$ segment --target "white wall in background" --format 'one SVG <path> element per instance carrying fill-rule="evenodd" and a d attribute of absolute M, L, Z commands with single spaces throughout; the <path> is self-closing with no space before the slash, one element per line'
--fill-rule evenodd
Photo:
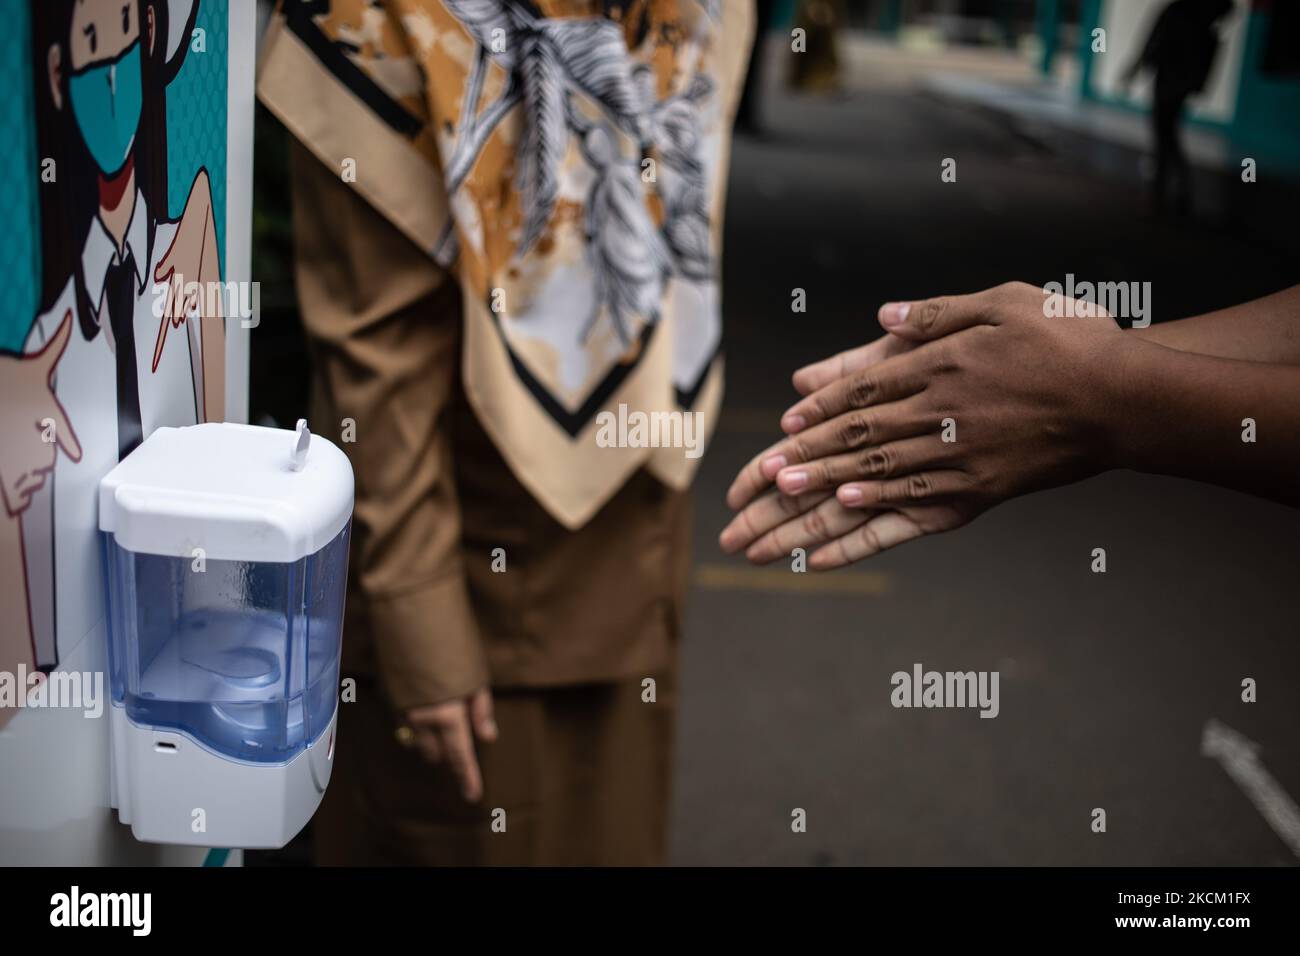
<path fill-rule="evenodd" d="M 1121 96 L 1119 78 L 1141 51 L 1156 17 L 1168 0 L 1107 0 L 1103 8 L 1100 25 L 1106 30 L 1107 53 L 1097 55 L 1093 68 L 1093 81 L 1095 90 L 1105 96 Z M 1236 0 L 1236 10 L 1220 24 L 1221 45 L 1205 93 L 1191 100 L 1189 105 L 1192 115 L 1205 119 L 1227 122 L 1233 118 L 1244 49 L 1247 20 L 1247 7 L 1244 0 Z M 1141 104 L 1149 104 L 1153 78 L 1148 74 L 1133 85 L 1130 95 Z"/>

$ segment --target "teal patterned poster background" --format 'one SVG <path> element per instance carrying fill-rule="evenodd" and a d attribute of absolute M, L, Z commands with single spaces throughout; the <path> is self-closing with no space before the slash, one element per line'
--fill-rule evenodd
<path fill-rule="evenodd" d="M 29 0 L 0 0 L 0 11 L 6 27 L 0 31 L 0 67 L 5 95 L 0 96 L 0 128 L 6 132 L 0 139 L 0 169 L 5 185 L 0 190 L 0 265 L 4 271 L 0 285 L 0 350 L 20 351 L 37 307 L 40 266 L 39 247 L 36 240 L 38 212 L 36 191 L 40 170 L 36 153 L 33 105 Z"/>
<path fill-rule="evenodd" d="M 223 274 L 225 274 L 227 137 L 227 92 L 229 0 L 201 0 L 194 30 L 202 30 L 207 52 L 197 52 L 195 39 L 179 73 L 167 90 L 167 107 L 169 166 L 169 219 L 180 218 L 194 176 L 200 167 L 206 167 L 209 172 Z"/>

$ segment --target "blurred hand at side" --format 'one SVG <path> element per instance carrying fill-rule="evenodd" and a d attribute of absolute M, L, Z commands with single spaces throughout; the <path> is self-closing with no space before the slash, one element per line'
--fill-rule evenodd
<path fill-rule="evenodd" d="M 486 744 L 497 740 L 498 731 L 494 718 L 491 692 L 486 686 L 467 697 L 412 709 L 406 712 L 405 720 L 413 736 L 412 742 L 426 759 L 435 764 L 446 763 L 454 774 L 466 801 L 475 803 L 482 797 L 483 784 L 474 744 L 475 739 Z"/>

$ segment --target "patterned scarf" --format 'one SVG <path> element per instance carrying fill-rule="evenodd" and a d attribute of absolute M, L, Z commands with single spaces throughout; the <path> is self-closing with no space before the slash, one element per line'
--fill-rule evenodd
<path fill-rule="evenodd" d="M 464 382 L 470 404 L 518 478 L 560 522 L 579 528 L 643 465 L 672 487 L 688 486 L 721 402 L 719 251 L 730 125 L 754 27 L 750 0 L 536 0 L 286 0 L 265 51 L 258 88 L 264 102 L 328 164 L 353 159 L 358 190 L 441 264 L 455 268 L 464 292 Z"/>

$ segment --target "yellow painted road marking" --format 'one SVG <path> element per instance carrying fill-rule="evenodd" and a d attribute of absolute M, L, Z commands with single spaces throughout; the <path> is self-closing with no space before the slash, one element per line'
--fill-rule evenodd
<path fill-rule="evenodd" d="M 884 595 L 892 589 L 891 575 L 881 572 L 852 572 L 838 571 L 826 573 L 805 572 L 797 573 L 785 568 L 761 568 L 724 564 L 702 564 L 696 567 L 693 579 L 695 585 L 706 590 L 784 591 L 789 592 L 855 595 Z"/>
<path fill-rule="evenodd" d="M 767 409 L 751 408 L 738 408 L 724 409 L 720 414 L 718 422 L 719 430 L 734 433 L 770 435 L 773 442 L 781 438 L 780 418 L 789 405 Z M 799 396 L 792 391 L 789 404 L 793 405 Z"/>

